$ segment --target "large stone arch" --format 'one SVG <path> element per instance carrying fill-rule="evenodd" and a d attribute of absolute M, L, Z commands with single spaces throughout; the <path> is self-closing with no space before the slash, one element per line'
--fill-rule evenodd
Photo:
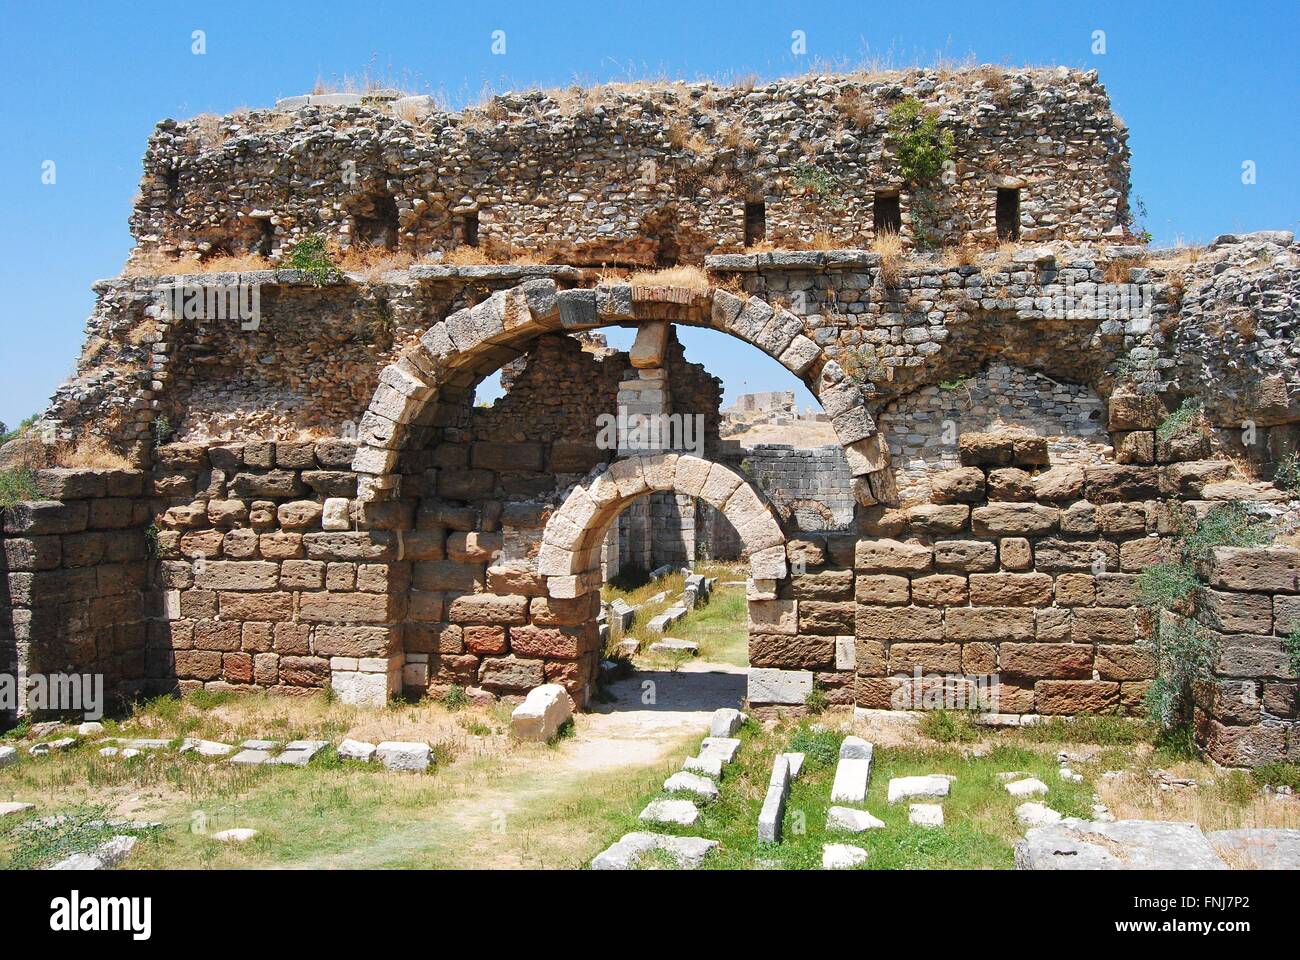
<path fill-rule="evenodd" d="M 435 427 L 438 393 L 449 387 L 464 389 L 518 355 L 527 345 L 544 333 L 662 321 L 716 329 L 759 348 L 801 378 L 818 399 L 829 418 L 849 462 L 855 498 L 864 505 L 893 501 L 895 494 L 885 446 L 860 385 L 808 335 L 803 317 L 756 297 L 745 298 L 722 289 L 617 284 L 560 291 L 551 279 L 534 279 L 495 294 L 475 306 L 459 310 L 435 324 L 398 360 L 385 368 L 359 428 L 360 445 L 352 467 L 361 477 L 357 497 L 365 503 L 392 498 L 398 486 L 398 463 L 402 450 L 421 447 Z"/>

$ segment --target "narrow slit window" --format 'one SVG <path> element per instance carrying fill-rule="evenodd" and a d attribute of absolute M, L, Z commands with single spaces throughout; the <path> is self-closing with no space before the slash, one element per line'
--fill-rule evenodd
<path fill-rule="evenodd" d="M 996 213 L 996 227 L 998 240 L 1018 240 L 1020 235 L 1020 190 L 1016 188 L 1001 188 L 997 190 Z"/>
<path fill-rule="evenodd" d="M 744 245 L 749 246 L 764 240 L 766 235 L 765 202 L 760 200 L 758 201 L 746 201 L 744 208 Z"/>
<path fill-rule="evenodd" d="M 900 198 L 898 194 L 876 194 L 873 203 L 873 222 L 875 234 L 879 236 L 888 232 L 897 233 L 901 232 L 901 213 Z"/>
<path fill-rule="evenodd" d="M 470 211 L 459 217 L 456 225 L 457 239 L 462 246 L 477 247 L 479 243 L 479 211 Z"/>

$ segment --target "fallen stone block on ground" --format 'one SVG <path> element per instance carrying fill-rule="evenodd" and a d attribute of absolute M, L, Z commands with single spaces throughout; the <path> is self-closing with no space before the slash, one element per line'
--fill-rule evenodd
<path fill-rule="evenodd" d="M 882 828 L 886 825 L 883 822 L 866 811 L 840 806 L 832 806 L 827 810 L 826 830 L 854 833 L 860 833 L 868 830 Z"/>
<path fill-rule="evenodd" d="M 719 845 L 717 841 L 694 837 L 679 837 L 643 832 L 628 833 L 592 860 L 591 870 L 628 870 L 635 869 L 644 855 L 655 850 L 662 851 L 672 857 L 681 869 L 694 869 L 700 866 L 707 854 Z"/>
<path fill-rule="evenodd" d="M 672 775 L 664 782 L 663 789 L 668 792 L 689 792 L 709 801 L 716 800 L 719 792 L 716 783 L 707 777 L 688 772 L 679 772 Z"/>
<path fill-rule="evenodd" d="M 663 823 L 670 823 L 687 826 L 692 825 L 699 820 L 699 810 L 692 801 L 684 800 L 661 799 L 650 802 L 640 813 L 639 819 L 646 822 Z"/>
<path fill-rule="evenodd" d="M 718 708 L 711 717 L 710 736 L 716 738 L 731 738 L 743 724 L 747 718 L 746 714 L 734 708 Z"/>
<path fill-rule="evenodd" d="M 861 804 L 865 802 L 871 774 L 871 759 L 849 757 L 840 759 L 837 765 L 831 792 L 831 801 L 839 803 Z"/>
<path fill-rule="evenodd" d="M 1025 797 L 1046 795 L 1049 791 L 1047 785 L 1035 778 L 1026 778 L 1004 784 L 1004 789 L 1014 797 Z"/>
<path fill-rule="evenodd" d="M 530 690 L 524 701 L 516 707 L 511 716 L 511 730 L 516 739 L 527 742 L 547 742 L 573 717 L 573 702 L 561 684 L 545 684 Z"/>
<path fill-rule="evenodd" d="M 942 827 L 944 823 L 943 807 L 939 804 L 923 803 L 917 803 L 909 805 L 909 822 L 914 825 L 929 827 Z"/>
<path fill-rule="evenodd" d="M 428 743 L 386 741 L 379 744 L 376 749 L 375 756 L 384 766 L 391 770 L 422 772 L 429 768 L 431 751 Z"/>
<path fill-rule="evenodd" d="M 852 845 L 831 843 L 822 845 L 822 868 L 828 870 L 852 869 L 866 863 L 868 859 L 868 852 L 864 849 Z"/>
<path fill-rule="evenodd" d="M 1031 801 L 1020 804 L 1015 809 L 1015 815 L 1021 824 L 1032 827 L 1042 826 L 1058 822 L 1062 819 L 1062 815 L 1058 812 L 1045 804 Z"/>
<path fill-rule="evenodd" d="M 950 780 L 944 775 L 924 775 L 892 778 L 888 784 L 887 797 L 889 804 L 915 798 L 940 798 L 948 796 L 950 789 Z"/>

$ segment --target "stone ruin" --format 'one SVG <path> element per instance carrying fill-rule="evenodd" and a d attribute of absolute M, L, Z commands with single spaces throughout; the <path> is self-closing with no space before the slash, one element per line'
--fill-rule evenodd
<path fill-rule="evenodd" d="M 131 469 L 37 469 L 40 498 L 4 510 L 0 662 L 21 677 L 56 671 L 103 672 L 119 697 L 207 688 L 302 694 L 327 686 L 360 705 L 457 685 L 512 699 L 555 681 L 581 706 L 592 696 L 602 649 L 599 591 L 619 513 L 650 496 L 700 503 L 727 521 L 749 570 L 751 711 L 797 710 L 816 687 L 830 703 L 889 710 L 994 675 L 998 721 L 1139 708 L 1153 676 L 1152 616 L 1137 603 L 1138 573 L 1169 557 L 1181 523 L 1223 501 L 1247 501 L 1288 522 L 1291 496 L 1266 480 L 1298 443 L 1300 254 L 1288 232 L 1221 237 L 1203 251 L 1149 252 L 1129 233 L 1127 135 L 1094 71 L 985 69 L 785 80 L 748 87 L 678 84 L 510 94 L 457 114 L 420 97 L 294 97 L 270 110 L 160 123 L 148 143 L 127 270 L 99 283 L 76 376 L 58 391 L 38 426 L 3 452 L 9 464 L 39 460 L 51 442 L 98 438 L 126 457 Z M 1300 758 L 1296 671 L 1284 639 L 1300 622 L 1300 550 L 1278 546 L 1214 549 L 1193 616 L 1219 643 L 1213 673 L 1198 685 L 1198 733 L 1215 760 L 1234 765 Z M 718 383 L 683 356 L 672 326 L 709 327 L 777 360 L 815 394 L 839 441 L 819 468 L 729 462 L 718 432 Z M 954 161 L 924 189 L 901 175 L 888 111 L 907 97 L 934 111 L 953 138 Z M 703 416 L 698 444 L 600 442 L 599 419 L 621 413 Z M 299 243 L 324 236 L 344 270 L 291 269 Z M 1161 427 L 1187 401 L 1199 402 L 1205 428 L 1169 436 Z M 591 332 L 614 325 L 638 330 L 630 353 L 602 349 Z M 475 405 L 475 386 L 505 367 L 508 393 L 491 406 Z M 825 481 L 791 496 L 809 470 Z"/>

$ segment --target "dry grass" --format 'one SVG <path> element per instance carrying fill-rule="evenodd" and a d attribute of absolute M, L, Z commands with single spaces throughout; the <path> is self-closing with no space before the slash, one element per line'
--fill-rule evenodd
<path fill-rule="evenodd" d="M 811 250 L 830 250 L 839 248 L 844 245 L 828 230 L 821 229 L 814 232 L 809 244 Z"/>
<path fill-rule="evenodd" d="M 835 104 L 837 109 L 843 116 L 846 121 L 858 129 L 865 132 L 873 129 L 875 124 L 875 114 L 874 109 L 870 101 L 864 98 L 860 90 L 853 87 L 848 87 L 841 92 Z"/>
<path fill-rule="evenodd" d="M 493 262 L 484 248 L 477 246 L 460 245 L 453 249 L 444 253 L 442 260 L 443 264 L 460 266 L 479 265 L 488 264 Z"/>
<path fill-rule="evenodd" d="M 880 277 L 886 287 L 893 287 L 897 285 L 904 253 L 902 240 L 898 233 L 891 230 L 885 230 L 878 234 L 872 244 L 872 250 L 881 256 Z"/>
<path fill-rule="evenodd" d="M 676 149 L 689 151 L 696 154 L 702 154 L 708 151 L 709 145 L 707 140 L 687 122 L 683 120 L 674 120 L 667 126 L 667 141 Z"/>
<path fill-rule="evenodd" d="M 1108 262 L 1103 270 L 1104 282 L 1111 284 L 1126 284 L 1130 282 L 1130 271 L 1135 268 L 1143 267 L 1147 263 L 1146 258 L 1118 258 Z"/>
<path fill-rule="evenodd" d="M 757 147 L 757 142 L 741 122 L 726 123 L 720 128 L 719 135 L 721 142 L 728 148 L 733 150 L 754 151 Z"/>
<path fill-rule="evenodd" d="M 639 286 L 663 286 L 676 287 L 702 291 L 710 290 L 714 286 L 702 269 L 693 265 L 680 265 L 678 266 L 652 271 L 639 271 L 631 274 L 627 282 Z"/>
<path fill-rule="evenodd" d="M 132 465 L 126 458 L 111 448 L 101 438 L 93 437 L 81 439 L 74 444 L 59 445 L 54 452 L 54 459 L 57 466 L 73 468 L 122 470 L 131 469 Z"/>
<path fill-rule="evenodd" d="M 942 262 L 944 266 L 952 268 L 973 266 L 978 262 L 979 248 L 971 243 L 963 242 L 955 246 L 945 247 L 942 252 Z"/>

